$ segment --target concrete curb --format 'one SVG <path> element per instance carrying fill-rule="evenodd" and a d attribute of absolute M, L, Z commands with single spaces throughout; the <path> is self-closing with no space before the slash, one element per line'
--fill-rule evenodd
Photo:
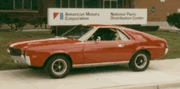
<path fill-rule="evenodd" d="M 180 89 L 180 80 L 178 81 L 170 82 L 156 83 L 142 84 L 129 85 L 119 86 L 106 87 L 102 88 L 104 87 L 100 88 L 96 88 L 99 89 Z"/>

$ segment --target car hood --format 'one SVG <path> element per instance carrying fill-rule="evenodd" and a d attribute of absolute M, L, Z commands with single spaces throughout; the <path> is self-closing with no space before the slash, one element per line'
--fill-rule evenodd
<path fill-rule="evenodd" d="M 57 38 L 53 38 L 41 39 L 30 39 L 20 40 L 12 42 L 10 42 L 7 46 L 7 48 L 11 48 L 12 47 L 21 49 L 25 49 L 31 47 L 43 46 L 48 45 L 63 44 L 67 44 L 71 43 L 80 42 L 78 40 L 63 38 L 65 37 L 55 37 Z"/>

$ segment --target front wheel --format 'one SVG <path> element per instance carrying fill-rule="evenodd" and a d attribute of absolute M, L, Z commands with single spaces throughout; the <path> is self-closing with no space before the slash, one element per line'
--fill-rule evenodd
<path fill-rule="evenodd" d="M 69 61 L 66 57 L 62 56 L 55 56 L 53 57 L 52 57 L 48 63 L 47 62 L 46 69 L 47 71 L 52 78 L 63 78 L 64 77 L 69 73 L 70 69 L 71 65 L 70 67 L 70 62 Z"/>
<path fill-rule="evenodd" d="M 150 55 L 146 54 L 148 53 L 141 52 L 139 52 L 135 54 L 132 58 L 129 63 L 129 67 L 134 71 L 143 71 L 147 69 L 149 65 L 150 61 Z"/>

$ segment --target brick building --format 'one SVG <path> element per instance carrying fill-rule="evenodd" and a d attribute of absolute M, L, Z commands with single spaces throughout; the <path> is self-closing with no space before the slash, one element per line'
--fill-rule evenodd
<path fill-rule="evenodd" d="M 179 8 L 180 10 L 180 0 L 134 0 L 134 4 L 135 8 L 147 8 L 148 10 L 148 21 L 166 21 L 166 15 L 169 13 L 173 13 L 178 11 Z"/>
<path fill-rule="evenodd" d="M 178 8 L 180 8 L 180 0 L 0 0 L 0 13 L 6 13 L 11 15 L 11 17 L 16 18 L 20 18 L 28 20 L 30 20 L 36 17 L 41 16 L 47 16 L 47 8 L 51 7 L 51 8 L 55 7 L 62 8 L 147 8 L 148 10 L 148 21 L 164 21 L 166 20 L 166 16 L 168 13 L 172 13 L 177 12 Z"/>

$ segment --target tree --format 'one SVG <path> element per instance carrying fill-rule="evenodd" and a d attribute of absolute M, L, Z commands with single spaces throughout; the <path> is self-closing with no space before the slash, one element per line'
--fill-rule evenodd
<path fill-rule="evenodd" d="M 36 19 L 31 20 L 30 23 L 32 26 L 33 24 L 36 29 L 39 25 L 37 17 Z"/>
<path fill-rule="evenodd" d="M 26 20 L 24 20 L 17 18 L 10 18 L 10 15 L 5 13 L 4 14 L 0 14 L 0 24 L 7 24 L 11 29 L 12 30 L 16 29 L 15 30 L 21 29 L 21 31 L 26 24 Z"/>
<path fill-rule="evenodd" d="M 14 25 L 13 27 L 14 23 L 14 19 L 9 18 L 5 20 L 4 23 L 8 25 L 11 29 L 12 30 L 14 30 Z"/>
<path fill-rule="evenodd" d="M 174 26 L 180 29 L 180 13 L 176 13 L 172 14 L 169 14 L 167 17 L 167 21 L 170 26 Z"/>
<path fill-rule="evenodd" d="M 36 29 L 39 25 L 41 29 L 44 23 L 46 30 L 47 28 L 47 17 L 39 17 L 37 18 L 36 18 L 31 21 L 30 22 L 31 25 L 35 25 L 34 26 Z"/>
<path fill-rule="evenodd" d="M 13 28 L 13 20 L 9 18 L 11 17 L 7 14 L 5 13 L 1 14 L 0 15 L 0 24 L 2 25 L 3 24 L 7 24 L 12 30 Z"/>
<path fill-rule="evenodd" d="M 19 28 L 21 31 L 26 24 L 26 20 L 23 20 L 18 18 L 14 18 L 13 21 L 14 26 L 15 24 L 15 28 L 16 32 Z"/>

